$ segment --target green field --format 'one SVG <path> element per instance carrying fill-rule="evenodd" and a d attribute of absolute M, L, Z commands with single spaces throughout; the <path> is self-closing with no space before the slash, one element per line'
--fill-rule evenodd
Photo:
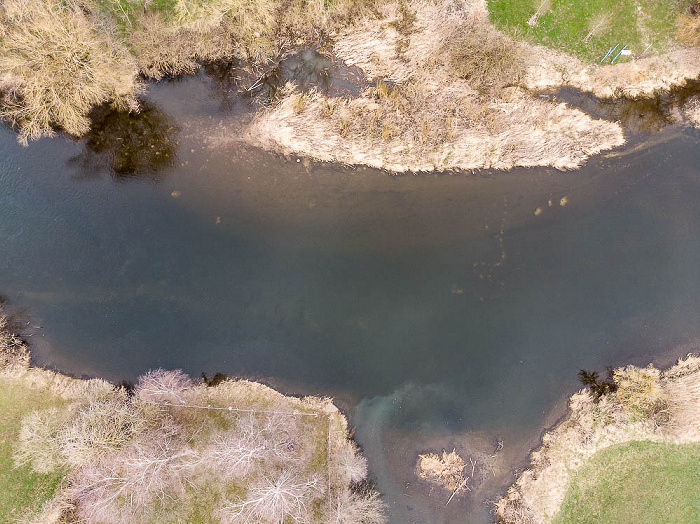
<path fill-rule="evenodd" d="M 57 397 L 43 389 L 28 387 L 19 380 L 4 378 L 0 379 L 0 522 L 10 522 L 40 508 L 41 504 L 50 498 L 62 477 L 59 473 L 44 475 L 33 473 L 30 465 L 15 469 L 13 465 L 13 444 L 17 442 L 22 416 L 36 409 L 43 409 L 62 403 Z"/>
<path fill-rule="evenodd" d="M 656 53 L 666 50 L 675 37 L 675 26 L 677 17 L 688 9 L 689 0 L 487 0 L 492 21 L 499 27 L 511 33 L 571 54 L 588 61 L 600 62 L 610 47 L 620 44 L 618 51 L 626 44 L 635 56 L 643 53 L 649 44 L 653 45 L 647 53 Z M 615 63 L 632 59 L 621 55 Z"/>
<path fill-rule="evenodd" d="M 684 524 L 700 522 L 700 444 L 678 445 L 645 441 L 620 444 L 604 449 L 592 457 L 573 477 L 561 510 L 554 520 L 555 524 L 589 523 L 593 524 Z"/>

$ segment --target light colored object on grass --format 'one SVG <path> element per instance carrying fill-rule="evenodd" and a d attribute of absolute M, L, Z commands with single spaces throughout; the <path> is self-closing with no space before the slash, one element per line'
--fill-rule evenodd
<path fill-rule="evenodd" d="M 531 454 L 531 468 L 523 472 L 508 492 L 496 505 L 496 512 L 505 524 L 545 524 L 551 522 L 563 502 L 571 475 L 598 451 L 612 445 L 637 440 L 645 440 L 680 444 L 700 441 L 700 357 L 690 355 L 667 370 L 660 372 L 652 367 L 640 368 L 629 366 L 616 370 L 615 381 L 621 388 L 614 394 L 604 395 L 597 403 L 587 389 L 572 396 L 569 403 L 569 415 L 563 422 L 543 436 L 541 447 Z"/>

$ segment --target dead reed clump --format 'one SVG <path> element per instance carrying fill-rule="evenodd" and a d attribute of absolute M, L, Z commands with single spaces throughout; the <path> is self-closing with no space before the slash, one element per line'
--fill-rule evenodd
<path fill-rule="evenodd" d="M 700 15 L 692 13 L 687 13 L 679 16 L 676 21 L 676 34 L 679 40 L 692 46 L 700 45 Z"/>
<path fill-rule="evenodd" d="M 639 417 L 649 417 L 665 408 L 667 399 L 660 380 L 660 371 L 652 366 L 641 368 L 633 366 L 629 366 L 614 370 L 614 380 L 617 387 L 615 395 L 618 402 Z"/>
<path fill-rule="evenodd" d="M 421 454 L 418 458 L 417 467 L 417 471 L 420 478 L 433 482 L 452 492 L 456 491 L 465 484 L 465 473 L 466 462 L 454 450 L 450 453 L 443 451 L 441 455 L 434 453 Z"/>
<path fill-rule="evenodd" d="M 89 130 L 88 112 L 95 106 L 107 102 L 124 109 L 136 109 L 135 93 L 140 90 L 135 63 L 113 34 L 113 29 L 105 20 L 99 19 L 80 0 L 47 0 L 28 2 L 21 0 L 6 0 L 0 10 L 1 43 L 0 50 L 0 89 L 4 92 L 0 117 L 19 129 L 21 142 L 53 134 L 53 128 L 58 127 L 73 135 L 80 136 Z"/>
<path fill-rule="evenodd" d="M 494 93 L 509 85 L 517 85 L 525 71 L 521 54 L 521 44 L 503 33 L 495 30 L 480 20 L 465 23 L 458 35 L 447 44 L 450 65 L 455 75 L 468 81 L 471 87 L 482 93 Z"/>
<path fill-rule="evenodd" d="M 16 366 L 20 368 L 25 368 L 29 366 L 30 358 L 30 354 L 26 344 L 15 334 L 9 328 L 9 319 L 0 311 L 0 369 Z"/>
<path fill-rule="evenodd" d="M 233 56 L 235 51 L 233 39 L 228 26 L 224 23 L 211 27 L 199 29 L 177 26 L 163 18 L 162 13 L 148 12 L 137 18 L 137 23 L 129 35 L 128 44 L 134 55 L 139 71 L 148 77 L 159 80 L 166 76 L 176 76 L 182 74 L 193 74 L 199 67 L 199 61 L 213 61 Z"/>

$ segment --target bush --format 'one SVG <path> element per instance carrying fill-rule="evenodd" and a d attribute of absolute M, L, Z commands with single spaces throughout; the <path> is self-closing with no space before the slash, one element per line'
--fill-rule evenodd
<path fill-rule="evenodd" d="M 491 93 L 509 85 L 517 84 L 524 71 L 519 43 L 486 24 L 475 22 L 465 24 L 460 32 L 461 36 L 456 38 L 448 44 L 448 52 L 452 69 L 457 76 L 468 81 L 471 87 L 483 93 Z"/>
<path fill-rule="evenodd" d="M 687 13 L 689 14 L 684 14 L 678 17 L 676 23 L 676 30 L 678 39 L 691 45 L 700 45 L 700 16 L 696 14 Z"/>
<path fill-rule="evenodd" d="M 134 62 L 115 37 L 106 21 L 99 20 L 84 7 L 84 3 L 77 0 L 44 0 L 40 1 L 6 0 L 0 9 L 0 91 L 4 92 L 0 117 L 20 129 L 20 140 L 24 142 L 54 133 L 54 127 L 58 127 L 73 135 L 80 136 L 89 130 L 88 112 L 96 105 L 109 102 L 122 109 L 136 110 L 135 94 L 140 87 L 136 79 L 137 71 Z"/>

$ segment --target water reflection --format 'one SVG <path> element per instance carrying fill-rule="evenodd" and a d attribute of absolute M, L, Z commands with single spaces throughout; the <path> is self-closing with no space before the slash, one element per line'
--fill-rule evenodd
<path fill-rule="evenodd" d="M 147 178 L 157 181 L 161 179 L 163 170 L 174 165 L 177 149 L 175 139 L 179 131 L 175 123 L 163 112 L 154 105 L 143 101 L 140 113 L 119 112 L 106 105 L 95 109 L 92 115 L 92 128 L 84 140 L 84 150 L 78 155 L 70 159 L 70 163 L 78 166 L 83 177 L 91 177 L 107 171 L 116 179 Z"/>
<path fill-rule="evenodd" d="M 349 97 L 356 97 L 369 84 L 362 70 L 355 66 L 348 65 L 338 58 L 321 54 L 315 50 L 307 49 L 281 60 L 277 66 L 257 82 L 252 90 L 256 95 L 270 100 L 274 99 L 278 90 L 289 82 L 294 82 L 299 90 L 305 92 L 314 88 L 326 95 L 336 97 L 344 96 Z"/>
<path fill-rule="evenodd" d="M 667 92 L 657 92 L 652 97 L 630 98 L 623 97 L 607 98 L 599 98 L 590 93 L 567 87 L 558 90 L 553 97 L 585 112 L 596 118 L 620 122 L 622 126 L 631 131 L 649 134 L 657 132 L 670 125 L 677 123 L 684 115 L 684 106 L 694 98 L 700 95 L 700 80 L 688 81 L 684 86 L 674 88 Z"/>

